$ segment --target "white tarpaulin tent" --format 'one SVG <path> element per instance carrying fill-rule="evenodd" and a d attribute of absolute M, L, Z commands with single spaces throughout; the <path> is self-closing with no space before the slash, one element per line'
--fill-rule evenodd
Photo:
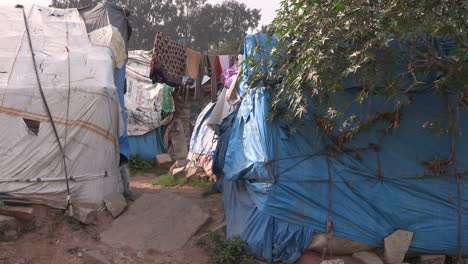
<path fill-rule="evenodd" d="M 6 194 L 18 197 L 35 198 L 52 202 L 56 204 L 64 203 L 69 192 L 72 202 L 102 204 L 103 198 L 108 192 L 123 191 L 119 169 L 119 155 L 118 138 L 121 127 L 118 96 L 114 82 L 114 65 L 111 49 L 104 47 L 93 46 L 89 41 L 85 25 L 76 9 L 54 9 L 34 5 L 24 9 L 27 18 L 23 17 L 23 8 L 0 7 L 0 92 L 0 194 Z M 35 57 L 34 63 L 30 43 Z"/>

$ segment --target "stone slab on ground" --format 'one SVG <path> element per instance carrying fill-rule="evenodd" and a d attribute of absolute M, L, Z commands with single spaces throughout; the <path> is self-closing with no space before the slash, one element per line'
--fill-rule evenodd
<path fill-rule="evenodd" d="M 153 250 L 159 252 L 168 252 L 182 248 L 199 229 L 208 220 L 209 216 L 194 202 L 179 195 L 167 192 L 160 192 L 158 193 L 145 193 L 132 204 L 126 212 L 113 222 L 110 228 L 104 231 L 101 235 L 101 240 L 110 245 L 117 248 L 129 247 L 136 250 L 145 252 L 149 250 Z"/>
<path fill-rule="evenodd" d="M 444 255 L 422 255 L 421 257 L 420 255 L 419 262 L 421 264 L 444 264 L 445 262 L 446 256 Z"/>
<path fill-rule="evenodd" d="M 71 207 L 67 213 L 72 215 L 70 216 L 77 220 L 83 224 L 87 224 L 87 225 L 91 224 L 95 224 L 97 219 L 97 210 L 93 208 L 90 208 L 82 206 L 75 205 Z"/>
<path fill-rule="evenodd" d="M 125 209 L 127 207 L 127 203 L 125 198 L 122 193 L 116 192 L 114 192 L 109 194 L 104 197 L 104 202 L 106 206 L 106 207 L 111 214 L 113 218 L 115 218 L 119 216 Z"/>
<path fill-rule="evenodd" d="M 413 236 L 413 232 L 408 231 L 404 230 L 398 230 L 393 233 L 384 239 L 384 255 L 385 263 L 390 264 L 397 264 L 402 263 L 408 250 L 412 240 Z"/>
<path fill-rule="evenodd" d="M 382 260 L 379 258 L 377 254 L 373 252 L 364 251 L 362 252 L 357 252 L 352 255 L 352 258 L 358 261 L 359 263 L 364 264 L 384 264 Z"/>

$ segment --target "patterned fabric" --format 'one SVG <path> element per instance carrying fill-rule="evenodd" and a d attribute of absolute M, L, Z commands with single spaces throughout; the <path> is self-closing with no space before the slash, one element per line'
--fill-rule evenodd
<path fill-rule="evenodd" d="M 223 71 L 222 79 L 223 79 L 225 89 L 226 87 L 228 90 L 234 80 L 237 79 L 238 74 L 239 70 L 237 65 L 233 65 L 233 66 Z"/>
<path fill-rule="evenodd" d="M 171 86 L 177 86 L 181 85 L 183 72 L 184 73 L 186 61 L 186 52 L 184 46 L 176 42 L 160 32 L 158 32 L 155 38 L 155 41 L 153 47 L 153 53 L 150 65 L 150 77 L 154 83 L 165 83 Z"/>

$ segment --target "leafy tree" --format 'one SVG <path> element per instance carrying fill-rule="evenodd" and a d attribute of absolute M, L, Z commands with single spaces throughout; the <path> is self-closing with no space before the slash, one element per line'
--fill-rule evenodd
<path fill-rule="evenodd" d="M 164 32 L 186 46 L 205 51 L 217 50 L 227 43 L 233 40 L 242 39 L 248 29 L 257 27 L 260 16 L 260 10 L 256 9 L 250 9 L 244 4 L 239 3 L 233 0 L 229 0 L 217 5 L 206 4 L 206 0 L 161 0 L 157 1 L 147 0 L 131 1 L 133 0 L 112 0 L 117 4 L 127 9 L 131 12 L 129 19 L 133 29 L 132 37 L 129 43 L 129 49 L 151 49 L 156 32 Z M 52 0 L 52 6 L 61 8 L 68 7 L 82 7 L 101 2 L 96 0 Z"/>
<path fill-rule="evenodd" d="M 192 34 L 193 38 L 192 47 L 202 50 L 218 50 L 228 43 L 237 40 L 242 40 L 245 34 L 248 29 L 257 27 L 260 17 L 260 10 L 256 9 L 249 9 L 245 4 L 230 0 L 217 5 L 206 4 L 194 14 L 194 18 L 192 21 Z"/>
<path fill-rule="evenodd" d="M 468 53 L 468 2 L 461 0 L 348 0 L 283 0 L 280 9 L 274 22 L 277 34 L 280 38 L 280 45 L 272 54 L 277 60 L 275 67 L 275 79 L 284 81 L 276 87 L 277 91 L 273 104 L 274 111 L 285 115 L 290 120 L 299 120 L 308 109 L 305 93 L 312 95 L 314 103 L 325 112 L 331 110 L 341 112 L 346 111 L 343 107 L 334 103 L 329 99 L 343 91 L 343 82 L 352 75 L 362 88 L 355 101 L 362 102 L 372 93 L 382 93 L 395 102 L 395 109 L 406 103 L 400 100 L 400 95 L 411 91 L 421 83 L 419 77 L 426 71 L 438 72 L 443 74 L 427 92 L 442 95 L 450 93 L 461 99 L 465 98 L 468 91 L 468 67 L 466 57 Z M 452 38 L 456 43 L 456 47 L 451 51 L 450 56 L 441 56 L 437 40 L 442 37 Z M 407 70 L 399 75 L 386 75 L 381 73 L 391 72 L 396 67 L 401 67 Z M 393 42 L 406 47 L 404 51 L 398 52 L 390 47 Z M 403 92 L 401 83 L 406 80 L 411 80 Z M 289 111 L 284 111 L 285 106 Z"/>

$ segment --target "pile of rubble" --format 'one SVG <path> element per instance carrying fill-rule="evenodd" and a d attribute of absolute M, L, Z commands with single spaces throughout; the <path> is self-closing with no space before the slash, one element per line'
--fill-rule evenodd
<path fill-rule="evenodd" d="M 379 248 L 326 234 L 316 234 L 308 250 L 296 264 L 468 264 L 468 258 L 464 259 L 462 263 L 457 263 L 457 258 L 444 255 L 420 255 L 408 251 L 413 238 L 413 232 L 402 230 L 398 230 L 384 239 L 384 248 Z M 324 255 L 329 257 L 323 260 Z"/>

